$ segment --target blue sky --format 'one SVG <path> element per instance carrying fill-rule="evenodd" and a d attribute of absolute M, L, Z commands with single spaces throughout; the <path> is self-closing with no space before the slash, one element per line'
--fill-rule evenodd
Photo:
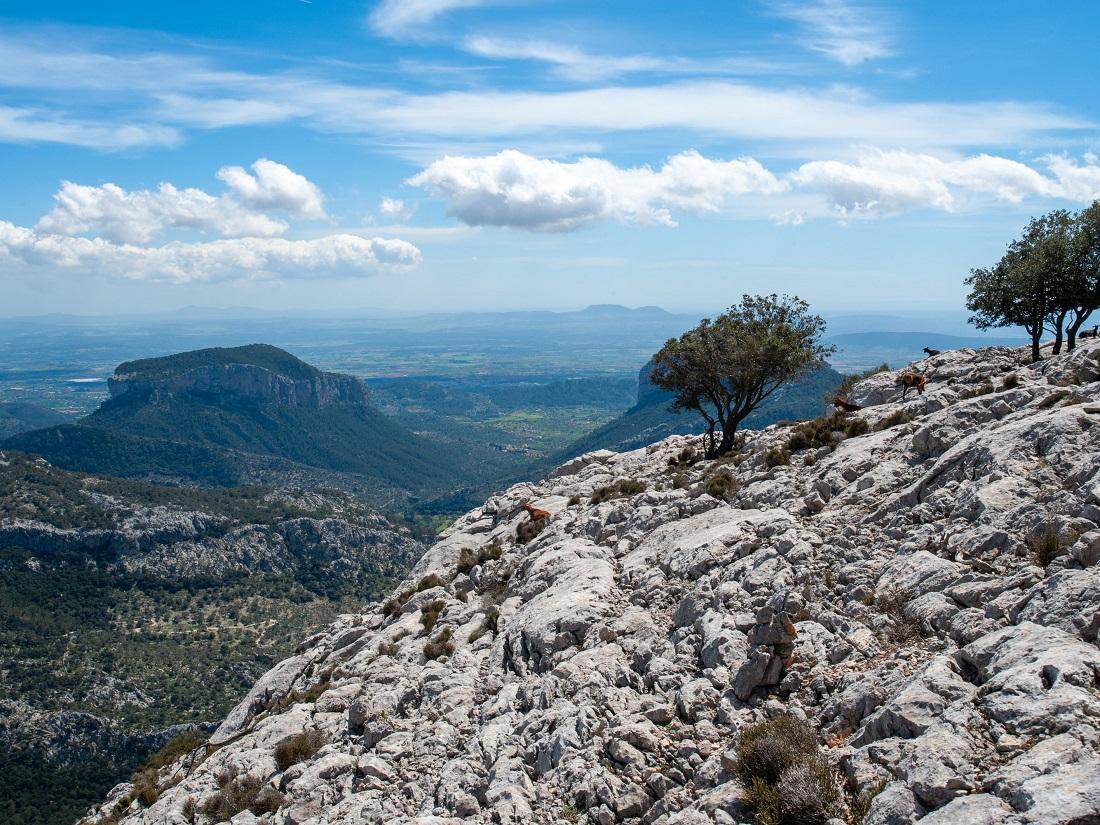
<path fill-rule="evenodd" d="M 1100 7 L 1090 2 L 861 3 L 842 0 L 654 3 L 452 0 L 206 2 L 93 4 L 45 1 L 0 12 L 0 281 L 0 315 L 169 309 L 186 305 L 421 310 L 583 306 L 604 301 L 710 312 L 746 292 L 789 291 L 826 310 L 959 307 L 967 269 L 992 262 L 1029 216 L 1054 208 L 1078 208 L 1100 196 L 1100 114 L 1095 87 Z"/>

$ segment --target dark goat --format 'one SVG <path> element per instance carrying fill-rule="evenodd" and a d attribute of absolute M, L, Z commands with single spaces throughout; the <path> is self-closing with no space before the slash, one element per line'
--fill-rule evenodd
<path fill-rule="evenodd" d="M 862 410 L 862 406 L 838 397 L 832 400 L 831 403 L 838 411 L 842 411 L 847 413 Z"/>
<path fill-rule="evenodd" d="M 895 383 L 902 383 L 903 389 L 901 398 L 904 402 L 907 393 L 910 388 L 916 388 L 919 395 L 922 395 L 927 383 L 927 378 L 922 374 L 908 370 L 899 374 Z"/>
<path fill-rule="evenodd" d="M 927 355 L 928 357 L 932 357 L 941 354 L 940 350 L 933 349 L 928 347 L 924 347 L 923 350 Z"/>
<path fill-rule="evenodd" d="M 1091 331 L 1083 331 L 1078 334 L 1078 338 L 1100 338 L 1100 325 L 1094 325 Z"/>

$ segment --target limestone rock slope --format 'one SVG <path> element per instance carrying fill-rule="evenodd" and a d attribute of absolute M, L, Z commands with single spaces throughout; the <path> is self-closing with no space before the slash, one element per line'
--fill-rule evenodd
<path fill-rule="evenodd" d="M 813 724 L 850 806 L 863 794 L 866 823 L 1094 823 L 1100 820 L 1100 351 L 1093 343 L 1031 367 L 1020 349 L 957 350 L 911 365 L 929 375 L 929 390 L 901 401 L 893 372 L 863 380 L 852 396 L 866 408 L 833 426 L 775 426 L 747 434 L 738 452 L 719 463 L 694 458 L 699 439 L 681 435 L 629 453 L 591 452 L 562 466 L 541 483 L 516 485 L 454 523 L 384 606 L 341 618 L 264 676 L 219 727 L 206 748 L 161 771 L 157 801 L 147 806 L 120 785 L 88 821 L 159 825 L 220 821 L 291 824 L 624 822 L 660 825 L 751 822 L 753 814 L 733 771 L 738 734 L 750 723 L 788 712 Z M 520 507 L 526 501 L 552 514 L 539 531 Z"/>

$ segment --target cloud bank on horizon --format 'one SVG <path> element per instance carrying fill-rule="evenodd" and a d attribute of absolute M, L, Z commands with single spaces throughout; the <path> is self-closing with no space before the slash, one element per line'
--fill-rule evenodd
<path fill-rule="evenodd" d="M 0 155 L 34 150 L 51 161 L 52 178 L 36 180 L 35 198 L 53 200 L 36 221 L 12 216 L 16 201 L 0 194 L 0 255 L 21 270 L 44 266 L 182 283 L 240 278 L 351 277 L 430 262 L 433 255 L 404 240 L 365 237 L 364 220 L 422 236 L 453 225 L 562 234 L 611 225 L 664 232 L 703 221 L 762 221 L 804 227 L 920 215 L 1001 215 L 1083 204 L 1100 197 L 1100 110 L 1065 81 L 1081 69 L 1047 56 L 1049 82 L 1020 74 L 995 85 L 977 62 L 944 74 L 942 56 L 968 61 L 983 12 L 967 9 L 946 25 L 933 4 L 890 5 L 858 0 L 767 0 L 733 9 L 699 5 L 652 15 L 634 5 L 611 0 L 598 9 L 569 0 L 376 0 L 344 20 L 333 10 L 295 8 L 286 35 L 245 35 L 229 21 L 182 19 L 156 10 L 129 30 L 110 20 L 93 28 L 78 14 L 48 23 L 28 16 L 0 20 Z M 194 180 L 218 136 L 220 193 L 184 183 L 138 181 Z M 264 7 L 245 2 L 241 19 Z M 289 158 L 299 172 L 267 156 Z"/>

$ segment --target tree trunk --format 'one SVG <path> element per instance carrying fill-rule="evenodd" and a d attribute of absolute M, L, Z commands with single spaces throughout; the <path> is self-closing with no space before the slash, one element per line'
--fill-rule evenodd
<path fill-rule="evenodd" d="M 1063 343 L 1063 326 L 1067 312 L 1063 311 L 1056 316 L 1054 333 L 1055 333 L 1054 343 L 1052 351 L 1053 354 L 1060 354 Z"/>
<path fill-rule="evenodd" d="M 716 458 L 718 454 L 715 448 L 715 435 L 714 437 L 715 426 L 715 422 L 708 422 L 708 427 L 704 441 L 705 458 L 712 459 Z"/>
<path fill-rule="evenodd" d="M 1031 359 L 1033 363 L 1037 362 L 1041 360 L 1040 341 L 1041 343 L 1041 330 L 1040 332 L 1031 336 Z"/>
<path fill-rule="evenodd" d="M 1080 329 L 1090 316 L 1093 310 L 1086 310 L 1077 315 L 1073 321 L 1067 328 L 1067 351 L 1072 352 L 1075 348 L 1077 335 Z"/>

